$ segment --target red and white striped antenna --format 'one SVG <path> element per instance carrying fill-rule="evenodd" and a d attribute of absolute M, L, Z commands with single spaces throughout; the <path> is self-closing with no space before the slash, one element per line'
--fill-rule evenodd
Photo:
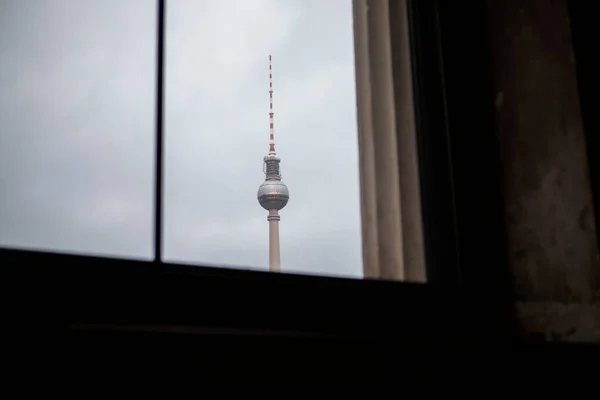
<path fill-rule="evenodd" d="M 269 118 L 270 126 L 269 139 L 270 137 L 269 146 L 269 158 L 275 158 L 276 156 L 275 150 L 274 133 L 274 122 L 273 99 L 273 91 L 272 68 L 272 57 L 273 56 L 269 55 L 269 87 L 270 107 Z"/>

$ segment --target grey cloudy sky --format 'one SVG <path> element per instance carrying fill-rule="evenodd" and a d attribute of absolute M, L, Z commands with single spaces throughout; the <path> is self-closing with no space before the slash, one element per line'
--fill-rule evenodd
<path fill-rule="evenodd" d="M 165 258 L 170 261 L 266 270 L 268 262 L 268 225 L 265 212 L 256 201 L 256 190 L 263 180 L 262 159 L 268 150 L 268 55 L 273 54 L 276 150 L 281 158 L 282 177 L 290 190 L 290 202 L 280 213 L 282 271 L 358 277 L 362 275 L 351 0 L 169 0 L 167 6 L 165 220 Z M 155 3 L 148 0 L 0 0 L 0 245 L 6 246 L 147 259 L 152 256 L 153 158 L 154 152 Z"/>

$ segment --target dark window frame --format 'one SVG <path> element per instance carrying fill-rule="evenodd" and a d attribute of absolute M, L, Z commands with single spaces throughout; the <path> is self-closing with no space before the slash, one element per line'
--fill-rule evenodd
<path fill-rule="evenodd" d="M 485 220 L 476 227 L 469 226 L 459 214 L 473 204 L 464 182 L 474 174 L 463 166 L 474 159 L 467 149 L 467 139 L 457 129 L 471 117 L 449 106 L 463 95 L 455 90 L 465 76 L 480 66 L 486 47 L 464 33 L 479 28 L 467 22 L 482 15 L 468 5 L 461 6 L 464 15 L 436 0 L 408 1 L 413 62 L 414 86 L 427 268 L 430 283 L 424 284 L 319 277 L 179 265 L 162 261 L 163 128 L 165 0 L 157 0 L 156 133 L 155 258 L 150 262 L 5 249 L 0 249 L 1 287 L 4 304 L 14 304 L 15 298 L 21 298 L 18 309 L 6 310 L 5 319 L 17 324 L 27 321 L 36 326 L 46 326 L 49 321 L 64 329 L 106 328 L 120 326 L 129 329 L 170 330 L 268 335 L 374 338 L 427 342 L 440 341 L 440 330 L 445 331 L 441 341 L 455 343 L 474 338 L 464 334 L 474 322 L 471 316 L 475 308 L 486 307 L 500 297 L 485 297 L 490 301 L 474 304 L 468 300 L 486 278 L 477 268 L 473 258 L 493 248 L 482 237 L 497 234 L 497 221 Z M 465 39 L 470 45 L 470 58 L 474 63 L 470 71 L 460 71 L 452 57 L 463 52 Z M 491 118 L 484 113 L 477 125 L 490 127 Z M 495 196 L 482 199 L 483 208 L 494 206 Z M 498 313 L 488 311 L 486 315 L 491 322 Z M 462 25 L 457 20 L 465 23 L 464 32 L 450 26 Z M 498 301 L 498 311 L 505 311 L 505 302 Z M 494 296 L 506 288 L 498 283 Z M 482 250 L 474 250 L 473 244 L 483 245 Z M 476 77 L 485 84 L 485 75 Z M 473 107 L 482 102 L 470 101 Z M 483 94 L 473 89 L 473 95 Z"/>

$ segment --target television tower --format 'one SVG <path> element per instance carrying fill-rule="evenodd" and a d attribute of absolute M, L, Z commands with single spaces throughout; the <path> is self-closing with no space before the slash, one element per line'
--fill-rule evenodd
<path fill-rule="evenodd" d="M 261 206 L 268 211 L 269 233 L 269 268 L 270 272 L 280 272 L 279 220 L 280 221 L 279 211 L 285 207 L 289 199 L 289 192 L 287 186 L 281 181 L 280 166 L 280 160 L 276 155 L 275 149 L 274 134 L 273 88 L 272 79 L 272 72 L 271 55 L 269 55 L 269 96 L 270 100 L 269 121 L 270 122 L 269 151 L 268 155 L 263 158 L 263 171 L 265 174 L 265 180 L 258 189 L 257 198 Z"/>

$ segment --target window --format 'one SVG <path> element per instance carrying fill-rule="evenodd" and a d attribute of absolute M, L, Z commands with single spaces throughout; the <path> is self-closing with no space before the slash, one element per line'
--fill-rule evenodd
<path fill-rule="evenodd" d="M 442 326 L 467 325 L 467 310 L 462 291 L 453 286 L 440 288 L 435 282 L 456 283 L 456 274 L 452 271 L 440 280 L 439 268 L 444 256 L 431 257 L 440 249 L 452 254 L 452 238 L 431 230 L 435 220 L 448 216 L 431 212 L 436 204 L 452 198 L 442 184 L 448 168 L 433 168 L 440 159 L 431 152 L 443 143 L 445 132 L 430 129 L 423 121 L 446 121 L 438 105 L 444 98 L 439 79 L 439 61 L 425 50 L 439 43 L 435 35 L 426 34 L 435 28 L 427 5 L 417 8 L 422 2 L 389 2 L 358 0 L 353 3 L 357 89 L 363 257 L 367 278 L 402 279 L 423 281 L 423 268 L 427 267 L 427 277 L 436 276 L 432 284 L 417 285 L 368 279 L 359 280 L 267 273 L 185 265 L 169 261 L 170 207 L 169 190 L 178 187 L 171 174 L 181 161 L 173 160 L 172 152 L 183 130 L 171 125 L 170 114 L 194 99 L 181 99 L 169 106 L 169 91 L 177 89 L 169 78 L 169 58 L 178 56 L 165 35 L 165 0 L 158 3 L 157 37 L 149 34 L 147 41 L 156 45 L 156 50 L 148 49 L 147 66 L 155 83 L 155 124 L 156 154 L 146 156 L 155 164 L 157 185 L 150 185 L 146 193 L 151 196 L 154 190 L 154 229 L 149 230 L 154 238 L 154 262 L 126 260 L 127 256 L 141 258 L 148 254 L 123 254 L 108 258 L 1 249 L 3 282 L 10 283 L 1 291 L 6 298 L 41 299 L 45 301 L 24 301 L 18 315 L 6 314 L 8 318 L 44 321 L 49 315 L 74 327 L 113 327 L 139 329 L 204 332 L 240 331 L 261 336 L 273 329 L 288 335 L 327 337 L 350 333 L 361 338 L 408 337 L 412 340 L 427 341 Z M 423 204 L 423 246 L 411 242 L 419 236 L 405 234 L 404 224 L 421 223 L 419 204 Z M 419 159 L 402 159 L 398 152 L 391 152 L 389 146 L 410 146 L 410 140 L 418 142 Z M 207 167 L 218 175 L 228 164 L 226 159 Z M 441 338 L 455 343 L 463 337 L 458 329 Z M 415 109 L 397 107 L 410 99 L 413 93 Z M 283 177 L 293 176 L 286 161 L 282 161 Z M 264 115 L 257 114 L 255 123 L 263 133 Z M 252 181 L 253 192 L 262 180 L 259 164 L 256 168 L 258 182 Z M 262 63 L 257 61 L 256 76 L 264 80 Z M 398 58 L 406 58 L 410 51 L 411 63 L 398 63 Z M 259 219 L 267 215 L 254 203 Z M 389 315 L 403 315 L 401 325 Z M 404 268 L 411 265 L 420 267 L 409 272 Z M 261 152 L 254 160 L 260 162 L 265 154 Z M 175 136 L 175 144 L 170 144 L 169 134 Z M 388 183 L 401 180 L 400 187 Z M 61 251 L 74 251 L 66 245 Z M 285 305 L 285 312 L 276 311 Z M 365 13 L 367 4 L 372 12 Z M 417 327 L 406 331 L 405 326 Z"/>
<path fill-rule="evenodd" d="M 11 276 L 10 282 L 19 282 L 39 295 L 46 292 L 49 300 L 42 306 L 62 311 L 68 321 L 114 323 L 133 319 L 139 324 L 234 327 L 312 331 L 337 329 L 376 334 L 384 330 L 393 335 L 401 333 L 385 315 L 393 303 L 395 311 L 400 307 L 407 323 L 435 329 L 421 315 L 436 316 L 435 323 L 455 318 L 462 312 L 460 292 L 439 290 L 433 285 L 403 285 L 399 283 L 334 279 L 209 268 L 172 263 L 169 259 L 169 244 L 162 241 L 163 228 L 167 241 L 169 236 L 170 202 L 168 191 L 179 186 L 185 196 L 185 184 L 170 181 L 171 174 L 182 161 L 173 159 L 173 148 L 188 152 L 187 161 L 194 155 L 189 148 L 182 149 L 181 135 L 185 128 L 170 125 L 170 115 L 194 101 L 182 97 L 169 107 L 169 91 L 177 91 L 176 80 L 169 81 L 169 57 L 183 57 L 174 50 L 169 56 L 169 39 L 165 35 L 165 1 L 158 1 L 158 41 L 149 36 L 149 42 L 157 45 L 155 62 L 159 69 L 150 76 L 156 80 L 156 117 L 157 155 L 147 157 L 156 163 L 158 181 L 146 193 L 156 189 L 154 223 L 154 262 L 124 261 L 124 255 L 114 258 L 82 257 L 2 249 L 2 256 L 13 268 L 2 271 Z M 424 94 L 421 72 L 428 70 L 418 63 L 398 64 L 395 59 L 415 52 L 415 43 L 408 41 L 408 31 L 424 40 L 418 27 L 406 23 L 417 18 L 407 14 L 406 3 L 398 2 L 392 12 L 378 2 L 371 4 L 371 14 L 365 14 L 365 2 L 356 0 L 353 8 L 355 33 L 360 158 L 361 202 L 364 248 L 377 252 L 379 271 L 368 277 L 388 279 L 406 279 L 405 266 L 421 252 L 429 256 L 432 249 L 426 223 L 423 235 L 425 242 L 424 248 L 411 247 L 411 235 L 400 235 L 409 216 L 416 211 L 412 224 L 420 222 L 418 207 L 441 193 L 418 191 L 418 185 L 430 178 L 425 174 L 417 174 L 432 158 L 408 159 L 411 168 L 400 171 L 400 155 L 385 147 L 417 140 L 414 129 L 397 130 L 414 114 L 415 121 L 407 123 L 419 127 L 423 119 L 420 108 L 398 110 L 401 98 L 410 99 L 411 93 Z M 385 225 L 377 222 L 391 218 L 380 207 L 382 201 L 404 222 L 395 221 L 389 225 L 397 236 L 386 235 Z M 56 306 L 49 290 L 67 293 L 80 301 Z M 286 305 L 286 312 L 273 321 L 272 310 L 264 306 L 274 301 Z M 224 159 L 206 166 L 218 176 L 230 161 L 226 152 Z M 440 143 L 432 139 L 429 143 L 419 143 L 419 154 L 425 154 Z M 253 193 L 262 180 L 261 165 L 256 165 L 257 181 L 251 181 Z M 263 67 L 258 57 L 256 64 L 256 77 L 264 82 Z M 266 216 L 252 198 L 257 214 L 267 229 Z M 257 84 L 257 102 L 265 102 L 263 85 Z M 266 113 L 256 115 L 256 125 L 263 130 Z M 254 160 L 261 163 L 267 142 L 256 145 L 262 151 Z M 111 294 L 112 308 L 97 300 L 106 297 L 107 290 Z M 424 196 L 405 197 L 411 187 Z M 401 187 L 393 188 L 387 182 L 402 179 Z M 281 161 L 285 178 L 293 175 Z M 421 299 L 419 313 L 414 307 L 415 298 Z M 171 130 L 176 141 L 172 145 L 168 140 Z M 395 133 L 408 135 L 392 140 Z M 385 256 L 397 258 L 391 265 Z M 420 98 L 415 98 L 416 103 L 428 105 Z M 373 218 L 374 209 L 376 218 L 365 224 L 365 218 Z M 74 279 L 81 285 L 66 284 Z M 58 267 L 45 268 L 47 262 Z M 137 300 L 130 301 L 133 291 Z M 440 115 L 429 109 L 429 115 Z M 401 242 L 404 251 L 397 252 Z M 32 285 L 30 279 L 35 279 L 38 285 Z M 86 312 L 82 314 L 80 308 L 86 306 Z"/>

